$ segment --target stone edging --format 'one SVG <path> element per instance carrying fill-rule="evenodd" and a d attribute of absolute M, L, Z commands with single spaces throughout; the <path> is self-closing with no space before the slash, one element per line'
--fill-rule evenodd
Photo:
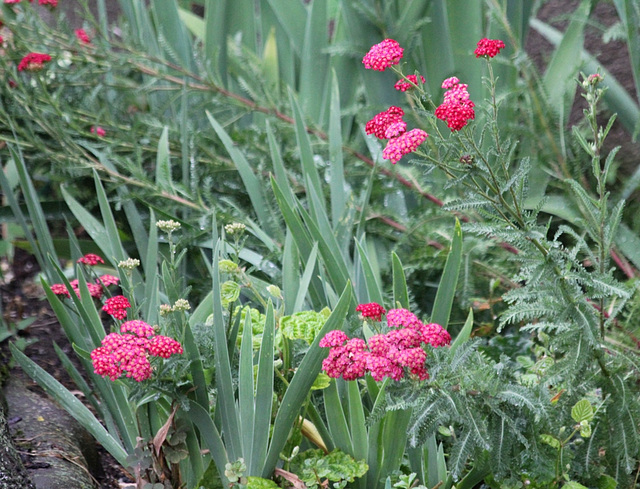
<path fill-rule="evenodd" d="M 92 489 L 96 486 L 89 471 L 99 467 L 95 443 L 90 435 L 65 411 L 49 398 L 30 390 L 21 372 L 12 371 L 3 391 L 8 408 L 7 417 L 10 421 L 9 427 L 17 449 L 22 453 L 29 452 L 25 465 L 30 478 L 36 489 Z"/>

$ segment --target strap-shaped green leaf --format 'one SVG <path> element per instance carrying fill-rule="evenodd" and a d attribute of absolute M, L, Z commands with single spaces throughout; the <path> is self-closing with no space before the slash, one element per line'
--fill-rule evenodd
<path fill-rule="evenodd" d="M 216 410 L 220 412 L 222 425 L 228 457 L 232 460 L 236 460 L 243 455 L 240 427 L 235 400 L 235 390 L 233 384 L 231 366 L 227 344 L 226 323 L 224 319 L 220 293 L 221 287 L 219 273 L 219 255 L 220 241 L 218 241 L 214 250 L 212 268 L 213 311 L 214 352 L 216 369 L 215 374 L 217 390 L 217 403 Z"/>
<path fill-rule="evenodd" d="M 318 346 L 319 341 L 328 332 L 335 329 L 343 329 L 344 323 L 351 301 L 351 284 L 347 283 L 335 308 L 320 332 L 310 347 L 291 381 L 283 398 L 274 423 L 272 438 L 263 470 L 262 477 L 270 477 L 278 460 L 279 455 L 285 445 L 292 426 L 299 415 L 300 408 L 319 372 L 321 368 L 322 360 L 329 354 L 327 350 Z"/>
<path fill-rule="evenodd" d="M 330 433 L 335 446 L 346 453 L 353 454 L 353 445 L 344 410 L 338 393 L 337 384 L 337 380 L 334 380 L 323 392 L 327 422 Z"/>
<path fill-rule="evenodd" d="M 242 439 L 242 447 L 243 451 L 242 455 L 247 465 L 247 475 L 256 475 L 256 467 L 254 467 L 253 452 L 254 429 L 256 408 L 261 409 L 262 406 L 255 406 L 254 389 L 253 350 L 253 339 L 251 318 L 251 314 L 246 314 L 242 334 L 239 360 L 238 383 L 238 403 L 237 408 L 240 421 L 239 426 Z"/>
<path fill-rule="evenodd" d="M 452 343 L 450 349 L 452 355 L 457 348 L 468 340 L 472 331 L 473 323 L 474 320 L 473 309 L 470 308 L 467 318 L 463 327 L 456 337 Z"/>
<path fill-rule="evenodd" d="M 568 118 L 568 110 L 560 110 L 566 108 L 573 100 L 576 89 L 576 84 L 574 80 L 582 64 L 582 58 L 580 54 L 583 48 L 584 40 L 584 28 L 592 8 L 593 0 L 583 0 L 572 14 L 570 23 L 553 55 L 542 80 L 546 93 L 549 107 Z"/>
<path fill-rule="evenodd" d="M 445 265 L 434 303 L 431 319 L 432 322 L 439 324 L 446 329 L 447 327 L 456 289 L 462 257 L 462 233 L 459 221 L 456 218 L 456 222 L 451 243 L 451 249 Z"/>
<path fill-rule="evenodd" d="M 252 450 L 249 459 L 250 474 L 261 472 L 266 459 L 271 425 L 272 403 L 274 384 L 274 368 L 273 363 L 275 328 L 275 317 L 272 303 L 269 301 L 266 313 L 265 324 L 258 359 L 258 367 L 255 391 L 255 416 L 252 430 L 253 434 Z"/>
<path fill-rule="evenodd" d="M 365 236 L 363 236 L 361 240 L 356 242 L 356 246 L 361 267 L 363 272 L 366 289 L 368 296 L 368 301 L 383 304 L 383 299 L 379 276 L 376 272 L 365 247 L 366 245 Z"/>
<path fill-rule="evenodd" d="M 171 167 L 171 163 L 169 151 L 169 131 L 168 126 L 165 126 L 158 142 L 156 157 L 155 185 L 162 189 L 174 193 Z"/>
<path fill-rule="evenodd" d="M 395 307 L 399 304 L 401 308 L 409 308 L 410 304 L 409 303 L 408 291 L 403 266 L 399 258 L 395 252 L 392 252 L 392 258 L 393 292 L 394 302 L 393 307 Z"/>

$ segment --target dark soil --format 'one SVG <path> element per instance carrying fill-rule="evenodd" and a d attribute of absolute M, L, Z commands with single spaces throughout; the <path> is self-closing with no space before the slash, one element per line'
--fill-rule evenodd
<path fill-rule="evenodd" d="M 598 59 L 599 63 L 621 84 L 634 100 L 638 101 L 628 51 L 625 43 L 621 40 L 603 38 L 606 30 L 620 21 L 613 3 L 600 1 L 596 6 L 585 29 L 585 49 Z M 617 145 L 622 147 L 616 158 L 620 162 L 619 179 L 623 180 L 635 172 L 640 155 L 640 144 L 632 140 L 631 136 L 619 122 L 615 122 L 605 144 L 609 150 Z M 544 3 L 538 12 L 537 17 L 563 32 L 569 23 L 572 14 L 580 3 L 580 0 L 553 0 Z M 555 47 L 534 30 L 530 28 L 525 49 L 539 70 L 544 70 Z M 587 107 L 584 99 L 577 93 L 569 120 L 569 125 L 576 125 L 583 118 L 582 111 Z M 600 124 L 605 125 L 610 114 L 605 111 L 599 118 Z M 630 200 L 638 198 L 637 192 Z"/>

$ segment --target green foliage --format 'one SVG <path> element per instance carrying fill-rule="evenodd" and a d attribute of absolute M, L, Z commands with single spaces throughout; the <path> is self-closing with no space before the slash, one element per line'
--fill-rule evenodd
<path fill-rule="evenodd" d="M 334 450 L 326 455 L 320 448 L 315 450 L 307 450 L 296 455 L 291 461 L 291 468 L 306 485 L 308 488 L 317 488 L 331 482 L 333 487 L 340 488 L 344 487 L 347 482 L 354 482 L 355 479 L 362 477 L 367 472 L 368 467 L 364 460 L 356 460 L 349 455 L 339 450 Z"/>
<path fill-rule="evenodd" d="M 319 312 L 311 311 L 301 311 L 289 316 L 283 316 L 280 320 L 279 327 L 283 336 L 291 340 L 299 339 L 303 340 L 308 344 L 312 343 L 328 318 L 331 312 L 327 307 Z"/>
<path fill-rule="evenodd" d="M 6 143 L 0 184 L 11 213 L 45 273 L 44 289 L 88 376 L 88 381 L 59 355 L 95 410 L 91 412 L 13 346 L 14 358 L 76 416 L 120 463 L 146 470 L 156 479 L 173 462 L 183 472 L 169 474 L 176 486 L 196 487 L 204 473 L 248 487 L 275 487 L 270 478 L 282 452 L 302 443 L 300 424 L 311 418 L 326 445 L 344 451 L 314 452 L 295 469 L 309 486 L 331 482 L 363 488 L 391 486 L 390 473 L 400 481 L 394 486 L 519 487 L 631 487 L 640 451 L 639 361 L 633 345 L 639 296 L 623 257 L 639 267 L 638 240 L 623 204 L 640 183 L 637 175 L 613 192 L 618 153 L 603 146 L 614 119 L 600 128 L 595 114 L 603 100 L 630 131 L 637 131 L 639 107 L 614 79 L 580 81 L 587 106 L 584 125 L 573 130 L 573 146 L 564 131 L 579 69 L 597 73 L 593 58 L 582 50 L 585 26 L 597 1 L 579 1 L 564 35 L 533 18 L 534 2 L 388 1 L 203 1 L 203 17 L 188 10 L 188 2 L 120 0 L 123 16 L 117 38 L 110 30 L 101 1 L 92 46 L 78 45 L 67 28 L 46 26 L 27 4 L 3 7 L 4 21 L 13 34 L 1 68 L 13 82 L 0 87 L 0 139 Z M 429 381 L 333 382 L 319 374 L 326 351 L 317 344 L 328 330 L 354 328 L 348 317 L 357 302 L 371 301 L 417 310 L 457 334 L 451 348 L 428 349 Z M 152 385 L 112 382 L 94 374 L 89 354 L 108 332 L 80 272 L 78 296 L 60 300 L 47 287 L 57 280 L 70 287 L 57 257 L 76 259 L 83 251 L 71 228 L 77 224 L 90 236 L 133 304 L 131 314 L 175 335 L 184 346 L 184 359 L 157 364 Z M 407 119 L 431 134 L 416 160 L 390 168 L 381 164 L 380 142 L 363 136 L 360 126 L 376 111 L 408 101 Z M 368 47 L 391 36 L 405 48 L 402 70 L 425 74 L 426 84 L 407 96 L 391 89 L 394 74 L 363 71 L 360 59 Z M 454 74 L 467 84 L 476 105 L 476 123 L 448 136 L 433 115 L 443 79 Z M 637 0 L 614 0 L 634 70 L 638 70 Z M 523 50 L 529 24 L 557 45 L 543 74 L 536 71 Z M 484 35 L 509 41 L 499 61 L 477 60 L 469 53 Z M 40 73 L 17 73 L 14 65 L 22 53 L 38 49 L 55 57 Z M 182 223 L 181 233 L 158 236 L 156 216 Z M 143 267 L 126 270 L 116 266 L 128 257 L 139 257 Z M 51 235 L 66 237 L 68 251 L 59 254 Z M 188 297 L 196 306 L 192 313 L 171 306 Z M 103 138 L 89 131 L 96 124 L 107 128 Z M 452 211 L 461 223 L 451 227 Z"/>

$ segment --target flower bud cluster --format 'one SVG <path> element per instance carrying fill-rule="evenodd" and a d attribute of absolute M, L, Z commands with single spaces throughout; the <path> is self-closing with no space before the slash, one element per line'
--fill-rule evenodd
<path fill-rule="evenodd" d="M 246 230 L 246 226 L 243 224 L 238 222 L 234 222 L 225 225 L 224 228 L 227 235 L 232 236 L 236 235 L 241 236 L 244 232 Z"/>
<path fill-rule="evenodd" d="M 377 382 L 387 377 L 397 381 L 403 379 L 407 373 L 413 379 L 424 380 L 430 378 L 425 366 L 427 352 L 422 346 L 427 344 L 437 348 L 451 344 L 451 336 L 445 329 L 436 323 L 425 324 L 407 309 L 393 309 L 386 312 L 386 323 L 391 330 L 387 333 L 374 335 L 366 342 L 359 338 L 350 338 L 340 330 L 332 330 L 320 341 L 319 346 L 331 348 L 329 355 L 323 362 L 323 369 L 329 377 L 353 380 L 364 376 L 368 371 Z M 356 310 L 362 313 L 362 316 L 380 322 L 386 310 L 377 303 L 359 304 Z"/>
<path fill-rule="evenodd" d="M 140 260 L 135 258 L 128 258 L 128 259 L 121 261 L 118 263 L 118 267 L 128 271 L 131 271 L 136 268 L 141 264 Z"/>
<path fill-rule="evenodd" d="M 166 233 L 170 234 L 180 229 L 181 225 L 180 223 L 173 220 L 160 220 L 156 222 L 157 228 Z"/>
<path fill-rule="evenodd" d="M 168 358 L 174 354 L 183 354 L 183 349 L 179 342 L 169 337 L 156 335 L 153 327 L 141 320 L 134 320 L 123 323 L 120 329 L 121 333 L 110 333 L 102 339 L 101 346 L 91 351 L 91 357 L 95 373 L 113 381 L 119 379 L 123 374 L 139 382 L 150 378 L 152 370 L 148 355 Z"/>

